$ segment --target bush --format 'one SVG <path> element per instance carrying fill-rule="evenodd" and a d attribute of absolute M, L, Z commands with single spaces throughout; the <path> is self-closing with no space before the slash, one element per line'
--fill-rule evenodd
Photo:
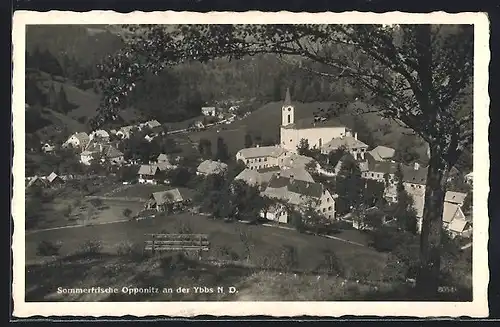
<path fill-rule="evenodd" d="M 126 241 L 123 241 L 117 245 L 116 251 L 118 255 L 140 257 L 142 258 L 144 254 L 144 248 L 139 244 Z"/>
<path fill-rule="evenodd" d="M 49 256 L 58 255 L 61 247 L 61 243 L 56 243 L 49 241 L 42 241 L 38 244 L 37 249 L 37 255 L 42 256 Z"/>
<path fill-rule="evenodd" d="M 88 254 L 92 255 L 96 254 L 100 254 L 102 250 L 102 242 L 100 241 L 92 240 L 88 240 L 81 245 L 79 251 L 77 251 L 81 254 Z"/>
<path fill-rule="evenodd" d="M 371 245 L 378 251 L 383 252 L 389 252 L 393 250 L 403 242 L 406 233 L 401 232 L 394 228 L 385 227 L 374 231 L 372 235 L 373 237 Z"/>
<path fill-rule="evenodd" d="M 122 213 L 123 213 L 123 216 L 127 218 L 129 218 L 132 212 L 129 208 L 125 208 Z"/>

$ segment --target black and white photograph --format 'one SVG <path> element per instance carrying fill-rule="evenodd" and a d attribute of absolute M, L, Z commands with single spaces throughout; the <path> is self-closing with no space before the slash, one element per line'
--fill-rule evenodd
<path fill-rule="evenodd" d="M 57 314 L 134 315 L 260 314 L 315 315 L 368 314 L 418 316 L 479 316 L 487 314 L 488 164 L 488 20 L 486 15 L 433 13 L 421 15 L 399 13 L 381 14 L 206 13 L 140 13 L 134 14 L 50 12 L 22 12 L 14 18 L 14 171 L 14 301 L 19 315 Z"/>

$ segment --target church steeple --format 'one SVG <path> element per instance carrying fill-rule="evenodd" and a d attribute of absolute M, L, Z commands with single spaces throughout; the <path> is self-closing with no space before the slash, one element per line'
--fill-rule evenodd
<path fill-rule="evenodd" d="M 289 88 L 287 88 L 284 102 L 283 106 L 285 107 L 288 106 L 292 106 L 290 93 Z"/>
<path fill-rule="evenodd" d="M 289 88 L 287 88 L 284 102 L 282 108 L 282 126 L 286 126 L 290 125 L 294 123 L 294 108 L 291 102 L 291 98 Z"/>

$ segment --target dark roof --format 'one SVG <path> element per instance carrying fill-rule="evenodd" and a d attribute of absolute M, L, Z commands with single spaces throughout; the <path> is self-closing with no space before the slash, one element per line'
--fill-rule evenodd
<path fill-rule="evenodd" d="M 382 173 L 386 173 L 393 174 L 397 171 L 398 167 L 398 163 L 386 162 L 378 162 L 369 160 L 369 171 Z"/>
<path fill-rule="evenodd" d="M 310 118 L 305 118 L 297 120 L 294 124 L 288 125 L 287 128 L 304 129 L 314 128 L 329 127 L 345 127 L 345 124 L 343 124 L 339 121 L 334 119 L 331 119 L 323 121 L 317 121 L 312 117 L 308 117 Z"/>
<path fill-rule="evenodd" d="M 313 183 L 305 181 L 293 179 L 293 180 L 289 178 L 280 176 L 273 176 L 269 182 L 268 187 L 271 188 L 278 188 L 287 187 L 288 192 L 293 192 L 304 196 L 320 198 L 322 194 L 323 190 L 323 185 L 319 183 Z"/>
<path fill-rule="evenodd" d="M 421 167 L 417 170 L 412 166 L 406 166 L 402 165 L 403 178 L 404 182 L 405 182 L 424 185 L 426 184 L 427 172 L 428 171 L 427 167 Z"/>
<path fill-rule="evenodd" d="M 290 106 L 292 105 L 291 100 L 291 98 L 289 88 L 287 88 L 284 102 L 283 106 Z"/>
<path fill-rule="evenodd" d="M 273 167 L 268 167 L 262 168 L 257 170 L 257 172 L 262 173 L 271 172 L 275 172 L 280 171 L 280 168 L 277 166 L 271 166 Z"/>

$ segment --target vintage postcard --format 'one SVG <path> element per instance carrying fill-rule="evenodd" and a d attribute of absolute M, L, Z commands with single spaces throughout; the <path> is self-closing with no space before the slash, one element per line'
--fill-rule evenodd
<path fill-rule="evenodd" d="M 488 254 L 488 110 L 489 21 L 486 13 L 364 13 L 162 12 L 121 14 L 109 11 L 73 12 L 17 12 L 13 22 L 13 128 L 14 132 L 13 249 L 13 295 L 15 316 L 172 316 L 176 317 L 265 315 L 282 317 L 359 315 L 431 317 L 487 317 Z"/>

